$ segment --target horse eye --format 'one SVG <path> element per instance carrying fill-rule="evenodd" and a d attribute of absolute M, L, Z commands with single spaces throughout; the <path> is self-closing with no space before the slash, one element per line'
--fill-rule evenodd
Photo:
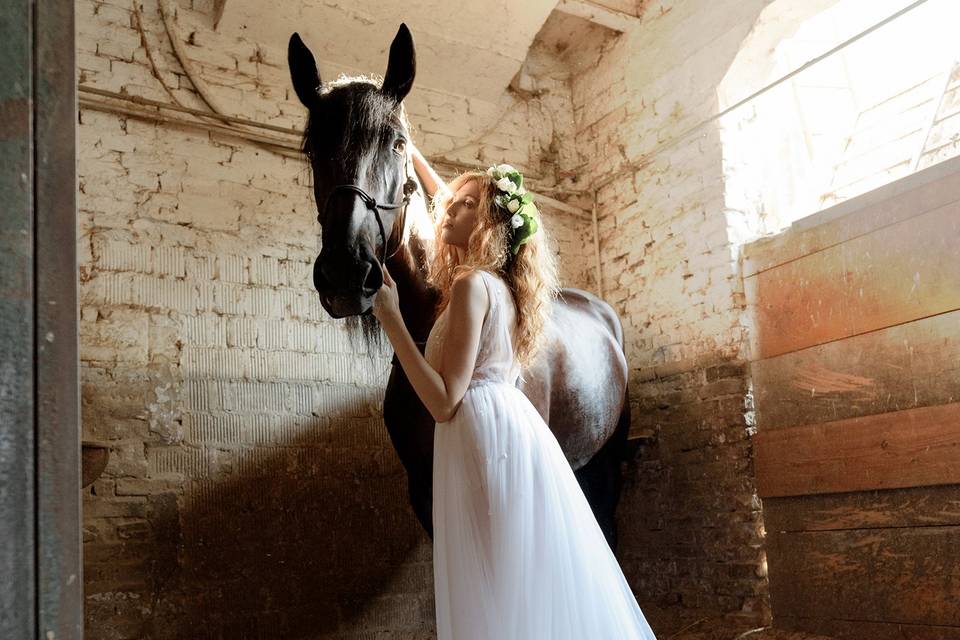
<path fill-rule="evenodd" d="M 406 147 L 406 141 L 402 139 L 398 139 L 394 144 L 394 150 L 398 152 L 403 152 Z"/>

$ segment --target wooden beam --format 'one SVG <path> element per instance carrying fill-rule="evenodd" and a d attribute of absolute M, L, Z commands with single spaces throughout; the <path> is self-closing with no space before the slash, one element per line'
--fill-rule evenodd
<path fill-rule="evenodd" d="M 181 116 L 169 115 L 141 108 L 124 106 L 81 97 L 78 102 L 80 109 L 88 109 L 125 117 L 136 117 L 147 121 L 182 126 L 202 130 L 266 145 L 277 150 L 283 150 L 289 153 L 290 157 L 300 157 L 299 146 L 296 142 L 228 126 L 189 119 Z"/>
<path fill-rule="evenodd" d="M 132 103 L 140 107 L 152 107 L 165 110 L 186 113 L 197 116 L 221 121 L 230 124 L 235 124 L 288 134 L 294 137 L 294 141 L 299 142 L 303 135 L 303 131 L 295 128 L 272 125 L 245 118 L 220 114 L 205 110 L 194 109 L 173 103 L 154 100 L 133 94 L 121 93 L 84 85 L 77 85 L 77 91 L 83 94 L 94 95 L 128 103 Z M 109 102 L 104 101 L 100 103 L 109 106 Z M 95 101 L 89 98 L 80 97 L 89 101 Z"/>
<path fill-rule="evenodd" d="M 758 494 L 762 497 L 791 496 L 960 483 L 960 403 L 948 404 L 785 429 L 758 432 L 755 442 Z"/>
<path fill-rule="evenodd" d="M 863 622 L 950 626 L 960 631 L 960 557 L 960 527 L 954 526 L 919 527 L 776 534 L 768 535 L 768 561 L 771 601 L 777 621 L 783 616 L 799 618 L 812 617 Z M 850 638 L 875 638 L 869 634 L 857 633 Z M 946 639 L 959 637 L 954 635 L 926 636 Z M 899 637 L 913 638 L 925 636 L 904 635 Z"/>
<path fill-rule="evenodd" d="M 960 640 L 960 627 L 951 625 L 906 624 L 898 622 L 869 622 L 858 620 L 839 620 L 820 617 L 801 617 L 777 615 L 775 628 L 802 632 L 830 638 L 863 638 L 871 640 Z"/>
<path fill-rule="evenodd" d="M 902 222 L 960 200 L 960 157 L 954 157 L 796 221 L 790 228 L 776 235 L 759 239 L 743 247 L 743 275 L 747 277 L 867 234 L 887 226 Z"/>
<path fill-rule="evenodd" d="M 960 484 L 945 485 L 791 497 L 768 497 L 763 500 L 764 527 L 768 533 L 800 532 L 947 525 L 960 526 Z"/>
<path fill-rule="evenodd" d="M 771 357 L 960 308 L 960 200 L 906 221 L 891 225 L 763 272 L 745 280 L 745 292 L 756 323 L 751 346 L 754 359 Z"/>
<path fill-rule="evenodd" d="M 547 208 L 551 208 L 561 212 L 567 213 L 586 221 L 592 220 L 591 212 L 568 204 L 535 191 L 531 190 L 530 193 L 534 196 L 535 202 L 545 206 Z"/>
<path fill-rule="evenodd" d="M 602 6 L 586 0 L 560 0 L 556 8 L 559 12 L 585 19 L 593 23 L 618 32 L 624 32 L 641 22 L 638 17 Z"/>
<path fill-rule="evenodd" d="M 761 431 L 766 431 L 949 403 L 960 399 L 960 311 L 953 311 L 853 337 L 758 361 L 751 364 L 757 425 Z"/>

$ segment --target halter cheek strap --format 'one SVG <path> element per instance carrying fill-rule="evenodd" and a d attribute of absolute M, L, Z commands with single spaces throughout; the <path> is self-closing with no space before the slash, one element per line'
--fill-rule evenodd
<path fill-rule="evenodd" d="M 407 207 L 412 195 L 417 189 L 417 184 L 414 178 L 409 174 L 409 159 L 403 164 L 407 179 L 402 188 L 402 197 L 400 202 L 389 204 L 383 204 L 379 203 L 363 189 L 355 184 L 343 184 L 334 186 L 328 195 L 321 212 L 325 213 L 330 203 L 331 198 L 339 191 L 348 191 L 358 196 L 375 216 L 381 238 L 381 254 L 378 259 L 382 265 L 399 250 L 403 242 L 403 232 L 405 228 Z M 396 245 L 390 255 L 386 255 L 389 238 L 386 234 L 379 210 L 394 210 L 402 207 L 399 225 L 402 234 L 396 241 Z"/>

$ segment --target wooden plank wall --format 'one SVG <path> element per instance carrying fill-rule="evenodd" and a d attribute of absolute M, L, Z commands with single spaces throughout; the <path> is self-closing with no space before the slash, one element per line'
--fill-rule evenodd
<path fill-rule="evenodd" d="M 751 370 L 757 424 L 756 473 L 764 510 L 769 576 L 775 626 L 847 638 L 882 640 L 889 638 L 960 639 L 960 161 L 957 157 L 808 218 L 782 234 L 744 247 L 744 277 L 752 321 Z"/>

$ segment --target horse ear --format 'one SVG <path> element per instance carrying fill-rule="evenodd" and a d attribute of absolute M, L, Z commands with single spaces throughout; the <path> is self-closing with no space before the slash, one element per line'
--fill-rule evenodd
<path fill-rule="evenodd" d="M 319 90 L 321 83 L 315 60 L 311 52 L 296 31 L 290 38 L 288 48 L 288 62 L 290 69 L 293 86 L 299 99 L 308 109 L 312 109 L 317 103 L 319 99 Z"/>
<path fill-rule="evenodd" d="M 402 22 L 390 48 L 388 66 L 381 91 L 399 104 L 409 92 L 413 84 L 416 70 L 415 50 L 412 35 L 405 23 Z"/>

